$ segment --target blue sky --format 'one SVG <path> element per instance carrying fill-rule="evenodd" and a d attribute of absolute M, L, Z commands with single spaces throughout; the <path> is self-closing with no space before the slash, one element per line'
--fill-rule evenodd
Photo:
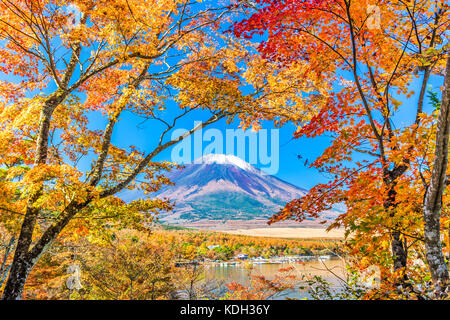
<path fill-rule="evenodd" d="M 330 142 L 329 137 L 291 139 L 296 127 L 292 125 L 287 125 L 279 129 L 279 170 L 276 176 L 286 181 L 304 188 L 308 189 L 318 183 L 327 181 L 327 178 L 316 170 L 306 167 L 304 163 L 306 159 L 310 162 L 320 155 Z M 136 117 L 129 113 L 125 113 L 122 117 L 116 128 L 113 138 L 113 143 L 121 147 L 125 147 L 131 144 L 138 146 L 140 150 L 151 151 L 155 145 L 159 136 L 160 131 L 158 127 L 163 128 L 160 124 L 150 121 L 141 124 L 142 119 Z M 407 100 L 403 100 L 403 105 L 395 115 L 394 120 L 396 127 L 401 127 L 414 121 L 418 97 L 417 94 Z M 206 120 L 209 113 L 202 112 L 192 113 L 192 114 L 181 122 L 179 127 L 187 129 L 191 129 L 194 125 L 194 121 Z M 225 129 L 237 129 L 239 125 L 239 120 L 235 120 L 232 124 L 227 125 L 225 119 L 213 124 L 208 127 L 218 129 L 222 132 L 225 138 Z M 434 77 L 430 82 L 434 91 L 438 92 L 442 83 L 442 78 Z M 171 148 L 160 154 L 154 159 L 160 161 L 165 160 L 170 161 L 171 157 Z M 417 93 L 419 91 L 421 83 L 421 78 L 419 78 L 411 84 Z M 262 128 L 270 130 L 275 128 L 271 122 L 265 121 Z M 425 101 L 425 111 L 430 112 L 431 110 L 428 98 Z M 106 124 L 101 120 L 96 118 L 93 123 L 100 124 L 100 129 Z M 249 161 L 248 146 L 247 142 L 246 157 L 244 160 Z M 264 168 L 264 166 L 257 162 L 256 167 Z M 203 148 L 209 143 L 204 141 Z M 303 157 L 301 159 L 297 158 L 299 154 Z M 170 112 L 170 107 L 167 112 Z"/>
<path fill-rule="evenodd" d="M 295 130 L 294 125 L 288 125 L 279 129 L 279 166 L 278 177 L 289 182 L 305 188 L 309 188 L 319 182 L 326 181 L 323 177 L 315 171 L 304 166 L 305 159 L 313 160 L 316 157 L 325 149 L 329 142 L 327 138 L 305 139 L 292 139 L 292 135 Z M 138 146 L 143 150 L 151 151 L 156 142 L 156 138 L 159 133 L 154 130 L 154 124 L 149 123 L 139 127 L 135 126 L 138 120 L 131 117 L 124 117 L 122 121 L 118 124 L 116 132 L 113 137 L 113 143 L 123 147 L 132 139 L 134 144 Z M 209 126 L 205 130 L 212 128 L 219 129 L 225 138 L 225 129 L 237 129 L 239 126 L 238 120 L 228 126 L 225 120 L 221 120 Z M 185 126 L 180 126 L 188 130 L 194 126 L 194 122 L 202 119 L 199 117 L 189 117 L 184 122 Z M 155 160 L 171 160 L 171 148 L 156 156 Z M 275 129 L 273 125 L 269 122 L 263 122 L 263 129 Z M 247 139 L 246 148 L 246 158 L 242 160 L 250 161 L 249 156 L 249 148 Z M 256 166 L 262 168 L 266 167 L 260 163 L 258 158 L 258 162 Z M 298 159 L 297 154 L 302 154 L 303 159 Z M 209 142 L 204 142 L 203 147 L 209 144 Z M 239 155 L 235 151 L 234 155 Z"/>
<path fill-rule="evenodd" d="M 304 165 L 306 158 L 310 162 L 320 155 L 330 142 L 330 138 L 324 137 L 309 139 L 304 138 L 298 139 L 291 139 L 296 127 L 292 125 L 287 125 L 279 129 L 279 169 L 276 176 L 286 181 L 304 188 L 308 189 L 320 182 L 326 182 L 327 178 L 315 170 Z M 132 144 L 140 150 L 148 152 L 152 151 L 158 141 L 160 132 L 164 128 L 161 123 L 150 121 L 142 123 L 142 119 L 126 112 L 122 116 L 114 131 L 112 142 L 117 146 L 125 148 Z M 394 117 L 396 128 L 412 122 L 415 116 L 418 94 L 407 100 L 402 100 L 403 105 Z M 194 125 L 194 121 L 204 121 L 210 116 L 207 112 L 199 111 L 191 114 L 180 122 L 179 127 L 190 130 Z M 225 119 L 207 127 L 218 129 L 225 135 L 225 129 L 237 129 L 239 125 L 238 120 L 227 126 Z M 92 129 L 104 129 L 107 121 L 93 112 L 90 116 Z M 435 91 L 440 93 L 440 87 L 442 83 L 442 78 L 432 77 L 430 83 Z M 157 156 L 154 161 L 171 160 L 171 149 L 168 149 Z M 415 80 L 411 87 L 416 92 L 420 91 L 421 78 Z M 263 122 L 263 129 L 275 129 L 271 122 Z M 430 112 L 429 100 L 425 99 L 425 111 Z M 50 85 L 44 93 L 48 93 L 55 89 L 55 85 Z M 175 106 L 171 106 L 164 112 L 169 113 L 174 112 Z M 80 165 L 87 169 L 90 158 Z M 10 77 L 0 76 L 1 79 L 15 80 Z M 264 168 L 261 164 L 257 162 L 256 167 Z M 247 158 L 242 160 L 250 161 L 247 152 Z M 297 156 L 301 154 L 301 159 Z"/>
<path fill-rule="evenodd" d="M 330 143 L 330 138 L 326 137 L 292 139 L 295 128 L 291 123 L 279 129 L 279 169 L 276 176 L 295 185 L 308 189 L 319 183 L 327 182 L 327 177 L 315 170 L 304 165 L 306 158 L 310 162 L 320 155 Z M 115 128 L 112 140 L 113 144 L 126 149 L 131 145 L 137 146 L 139 150 L 151 152 L 159 139 L 159 135 L 164 127 L 160 122 L 148 121 L 142 123 L 143 119 L 125 111 L 121 117 Z M 397 128 L 409 124 L 414 121 L 418 97 L 418 93 L 407 100 L 401 99 L 403 104 L 393 118 Z M 203 121 L 209 118 L 210 114 L 204 111 L 198 111 L 191 114 L 179 122 L 179 128 L 192 129 L 195 121 Z M 237 129 L 239 125 L 239 119 L 228 125 L 224 119 L 213 124 L 208 127 L 220 130 L 225 138 L 225 129 Z M 106 119 L 92 112 L 89 117 L 90 121 L 90 128 L 103 130 L 106 125 Z M 435 92 L 441 95 L 440 89 L 442 85 L 443 77 L 431 77 L 429 83 Z M 155 161 L 171 161 L 171 148 L 164 151 L 156 157 Z M 422 76 L 412 83 L 411 88 L 419 93 Z M 89 168 L 91 159 L 87 158 L 80 165 L 82 170 Z M 265 121 L 262 128 L 269 130 L 276 129 L 271 122 Z M 424 112 L 431 112 L 431 107 L 428 98 L 425 98 Z M 166 109 L 167 114 L 178 108 L 174 105 Z M 44 92 L 48 93 L 56 87 L 51 84 Z M 15 81 L 13 77 L 2 76 L 0 78 Z M 247 143 L 246 156 L 245 160 L 249 162 L 248 145 Z M 265 168 L 257 162 L 256 167 Z M 209 143 L 204 142 L 203 148 Z M 302 156 L 300 160 L 297 155 Z"/>

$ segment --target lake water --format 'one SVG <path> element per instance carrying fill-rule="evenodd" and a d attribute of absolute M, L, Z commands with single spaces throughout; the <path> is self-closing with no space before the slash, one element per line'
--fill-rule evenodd
<path fill-rule="evenodd" d="M 339 277 L 345 278 L 345 263 L 340 259 L 334 258 L 323 261 L 306 261 L 302 263 L 265 264 L 254 264 L 252 269 L 250 270 L 241 265 L 219 266 L 211 265 L 205 269 L 205 280 L 215 280 L 220 282 L 224 285 L 230 283 L 236 282 L 246 286 L 250 284 L 251 276 L 263 276 L 269 279 L 273 279 L 278 273 L 280 268 L 294 267 L 292 274 L 295 274 L 299 279 L 303 276 L 310 278 L 314 276 L 320 276 L 331 284 L 332 289 L 337 290 L 341 287 Z M 277 296 L 273 299 L 284 299 L 289 298 L 298 299 L 311 298 L 306 289 L 297 289 L 295 290 L 288 290 Z"/>

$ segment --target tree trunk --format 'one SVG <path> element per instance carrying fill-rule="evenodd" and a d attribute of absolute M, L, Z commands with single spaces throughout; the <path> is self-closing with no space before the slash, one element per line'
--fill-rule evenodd
<path fill-rule="evenodd" d="M 20 300 L 22 297 L 23 289 L 28 276 L 31 270 L 32 266 L 31 262 L 27 259 L 26 255 L 20 255 L 20 257 L 14 257 L 14 260 L 11 266 L 10 273 L 5 288 L 3 295 L 3 300 Z"/>
<path fill-rule="evenodd" d="M 391 233 L 392 240 L 391 245 L 391 246 L 394 262 L 394 269 L 395 271 L 400 270 L 406 268 L 407 262 L 407 249 L 404 241 L 402 241 L 401 233 L 397 231 L 395 231 Z"/>
<path fill-rule="evenodd" d="M 396 179 L 398 175 L 402 174 L 406 170 L 404 165 L 400 167 L 396 167 L 393 171 L 387 170 L 384 173 L 384 183 L 388 190 L 387 198 L 384 202 L 384 207 L 385 211 L 389 214 L 391 218 L 395 216 L 396 200 L 397 193 L 395 189 L 396 185 Z M 406 268 L 407 262 L 407 249 L 405 241 L 402 238 L 402 233 L 398 230 L 391 230 L 391 247 L 392 255 L 394 263 L 394 271 L 397 271 Z"/>
<path fill-rule="evenodd" d="M 61 213 L 59 219 L 53 224 L 47 228 L 40 238 L 32 247 L 31 240 L 35 223 L 35 219 L 31 219 L 34 215 L 27 211 L 30 214 L 27 214 L 22 225 L 21 231 L 8 278 L 2 298 L 4 300 L 17 300 L 21 299 L 26 280 L 31 270 L 39 259 L 47 250 L 51 244 L 73 216 L 89 204 L 92 199 L 89 199 L 82 203 L 72 203 L 67 206 L 66 210 Z"/>
<path fill-rule="evenodd" d="M 39 196 L 37 192 L 29 201 L 24 219 L 22 225 L 10 270 L 3 295 L 3 299 L 10 300 L 17 300 L 21 298 L 24 284 L 32 267 L 32 263 L 28 256 L 29 249 L 32 242 L 33 232 L 36 222 L 36 218 L 38 214 L 37 209 L 32 207 L 32 204 Z"/>
<path fill-rule="evenodd" d="M 60 214 L 55 222 L 45 230 L 41 237 L 32 245 L 33 233 L 35 229 L 37 218 L 39 214 L 39 209 L 34 207 L 34 204 L 41 195 L 42 188 L 29 198 L 26 211 L 7 282 L 5 288 L 2 299 L 7 300 L 14 300 L 21 299 L 24 285 L 31 270 L 40 257 L 57 237 L 62 230 L 74 216 L 89 204 L 94 199 L 89 196 L 87 200 L 81 203 L 72 202 Z M 224 112 L 219 112 L 203 123 L 188 131 L 188 133 L 159 146 L 146 156 L 126 179 L 115 186 L 102 192 L 99 197 L 104 198 L 115 194 L 130 184 L 143 169 L 156 155 L 179 142 L 192 134 L 198 130 L 207 126 L 229 115 Z M 41 112 L 41 116 L 39 130 L 36 152 L 35 165 L 46 163 L 49 132 L 50 123 L 53 111 L 64 100 L 67 95 L 67 91 L 58 91 L 48 99 Z"/>
<path fill-rule="evenodd" d="M 442 198 L 446 185 L 446 176 L 448 161 L 450 130 L 450 57 L 447 57 L 447 63 L 441 105 L 438 118 L 436 133 L 436 143 L 435 154 L 431 179 L 425 195 L 423 210 L 426 258 L 433 281 L 437 286 L 438 292 L 447 286 L 449 278 L 449 273 L 445 261 L 442 249 L 440 237 L 440 223 L 442 203 Z"/>
<path fill-rule="evenodd" d="M 15 235 L 10 238 L 9 244 L 6 246 L 5 251 L 0 269 L 0 288 L 3 287 L 3 284 L 9 274 L 10 266 L 7 266 L 7 262 L 9 255 L 15 244 Z"/>

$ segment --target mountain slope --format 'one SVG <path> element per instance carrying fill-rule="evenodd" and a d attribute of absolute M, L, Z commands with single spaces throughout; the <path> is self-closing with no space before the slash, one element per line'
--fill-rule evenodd
<path fill-rule="evenodd" d="M 167 177 L 176 185 L 164 188 L 153 195 L 162 198 L 168 198 L 175 202 L 175 209 L 171 212 L 160 216 L 160 221 L 176 224 L 187 224 L 202 220 L 216 221 L 221 220 L 241 220 L 246 221 L 266 219 L 275 213 L 289 201 L 303 196 L 308 191 L 295 186 L 273 176 L 268 175 L 239 158 L 229 155 L 219 155 L 211 154 L 201 158 L 179 170 L 167 174 Z M 135 192 L 129 192 L 121 196 L 126 202 L 144 196 Z"/>

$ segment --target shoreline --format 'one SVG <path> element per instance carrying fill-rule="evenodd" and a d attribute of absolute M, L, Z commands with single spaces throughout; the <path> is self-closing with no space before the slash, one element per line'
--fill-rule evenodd
<path fill-rule="evenodd" d="M 230 234 L 249 236 L 262 237 L 279 238 L 302 239 L 310 239 L 339 240 L 343 240 L 345 237 L 344 230 L 340 229 L 335 229 L 328 231 L 323 228 L 313 228 L 291 227 L 273 227 L 271 228 L 253 228 L 247 229 L 225 230 L 215 230 L 216 232 L 220 232 Z"/>
<path fill-rule="evenodd" d="M 196 261 L 182 262 L 178 263 L 178 266 L 197 265 L 203 265 L 207 267 L 217 267 L 240 266 L 244 266 L 247 264 L 255 265 L 266 264 L 279 264 L 300 263 L 310 261 L 326 261 L 334 259 L 338 257 L 334 254 L 327 254 L 329 255 L 311 256 L 303 256 L 299 255 L 295 256 L 277 256 L 268 258 L 264 258 L 260 256 L 254 258 L 242 259 L 231 259 L 227 261 L 213 260 Z"/>

